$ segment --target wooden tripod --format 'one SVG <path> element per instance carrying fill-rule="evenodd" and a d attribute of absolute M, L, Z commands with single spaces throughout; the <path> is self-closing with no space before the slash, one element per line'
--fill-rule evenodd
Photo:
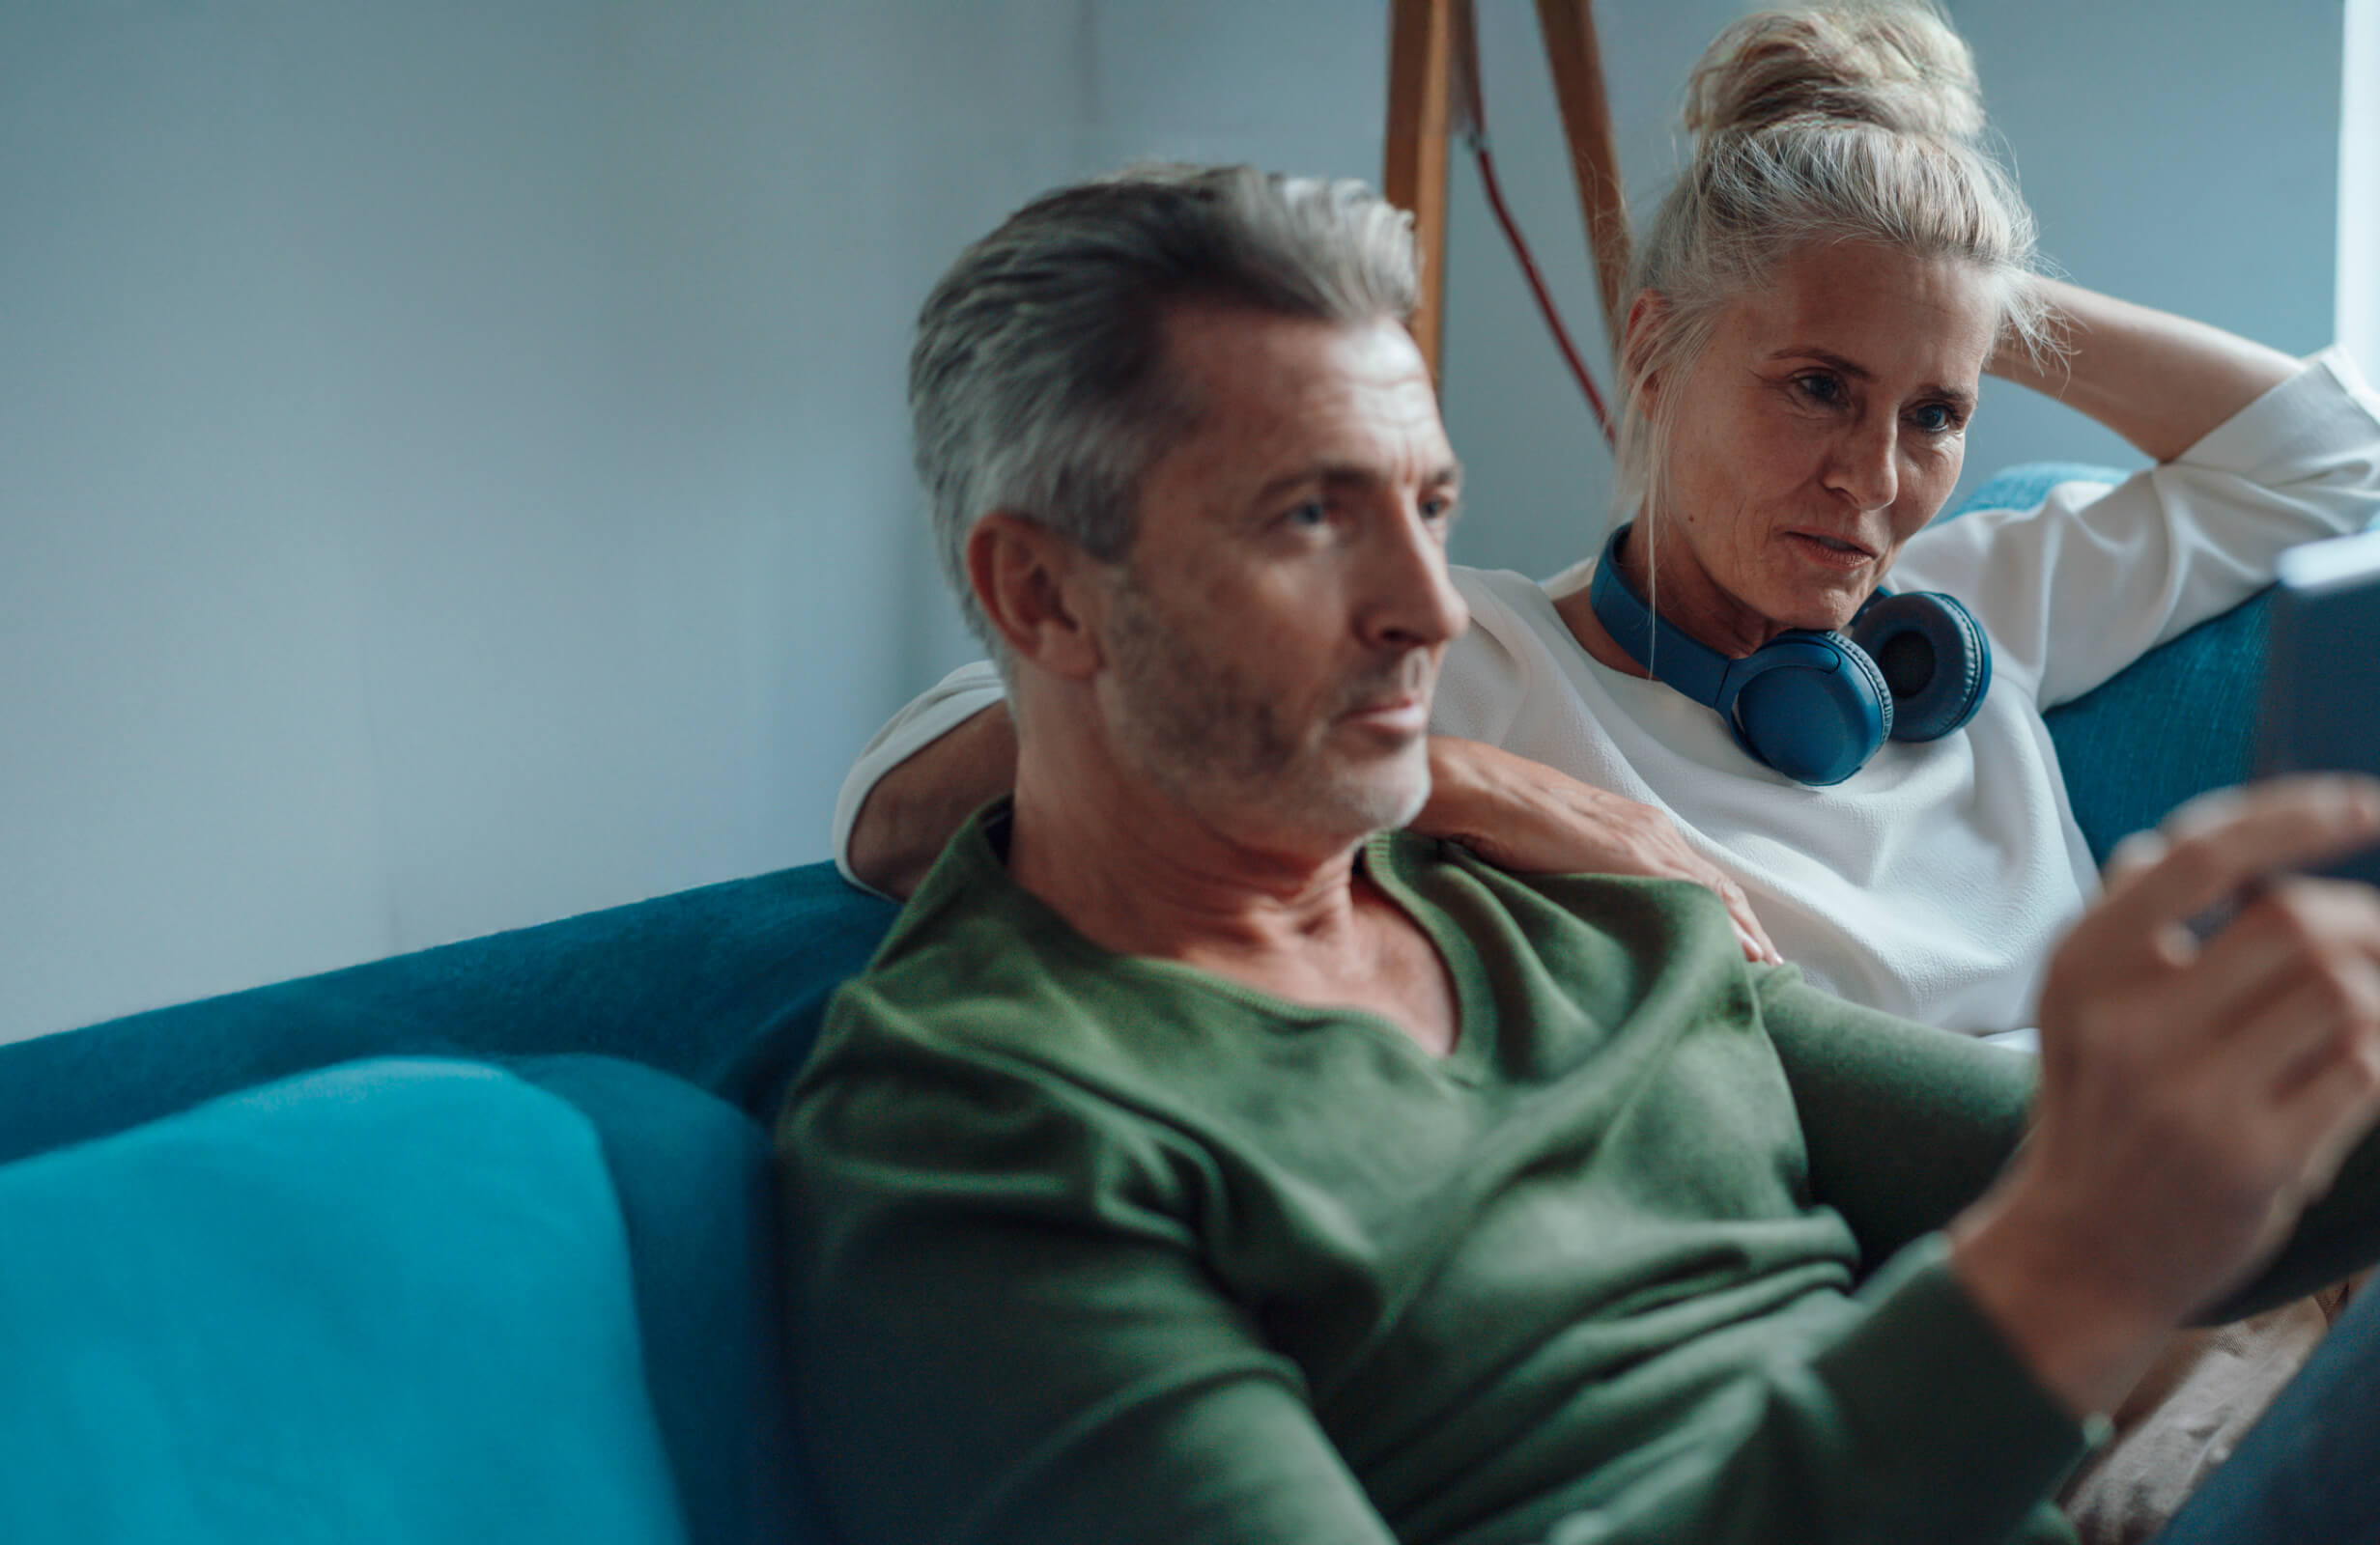
<path fill-rule="evenodd" d="M 1423 293 L 1412 330 L 1434 378 L 1439 372 L 1442 334 L 1449 150 L 1453 134 L 1477 134 L 1482 126 L 1476 27 L 1472 0 L 1394 0 L 1383 193 L 1391 203 L 1413 213 Z M 1607 340 L 1620 338 L 1622 289 L 1629 259 L 1629 237 L 1623 192 L 1612 146 L 1611 122 L 1590 0 L 1537 0 L 1537 10 L 1596 271 Z"/>

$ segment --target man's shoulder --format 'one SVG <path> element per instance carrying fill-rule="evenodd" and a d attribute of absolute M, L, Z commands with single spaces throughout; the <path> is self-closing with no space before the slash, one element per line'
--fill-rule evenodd
<path fill-rule="evenodd" d="M 880 1081 L 1005 1098 L 1030 1086 L 1041 1093 L 1135 1110 L 1170 1105 L 1208 1082 L 1229 1082 L 1252 1033 L 1260 1037 L 1279 1017 L 1255 996 L 1235 994 L 1190 968 L 1111 952 L 1082 936 L 1047 905 L 1010 880 L 995 845 L 1001 808 L 993 806 L 964 828 L 897 919 L 868 969 L 845 984 L 829 1006 L 822 1037 L 793 1093 L 797 1103 L 833 1085 Z"/>
<path fill-rule="evenodd" d="M 1008 882 L 985 833 L 985 820 L 980 816 L 963 828 L 901 913 L 866 969 L 844 985 L 830 1006 L 821 1054 L 836 1041 L 867 1034 L 910 1040 L 924 1046 L 966 1043 L 993 1047 L 1007 1039 L 1029 1038 L 1042 1043 L 1081 1014 L 1082 984 L 1098 974 L 1093 951 L 1030 894 Z"/>
<path fill-rule="evenodd" d="M 1513 970 L 1548 974 L 1574 997 L 1598 999 L 1605 1012 L 1621 1012 L 1653 980 L 1709 969 L 1716 979 L 1736 976 L 1742 960 L 1725 905 L 1708 888 L 1683 880 L 1598 873 L 1526 873 L 1502 869 L 1451 841 L 1399 832 L 1386 850 L 1398 878 L 1447 920 L 1491 975 Z"/>

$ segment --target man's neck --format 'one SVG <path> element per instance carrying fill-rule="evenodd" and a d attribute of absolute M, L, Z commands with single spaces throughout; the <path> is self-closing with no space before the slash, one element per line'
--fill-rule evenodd
<path fill-rule="evenodd" d="M 1407 913 L 1360 871 L 1358 841 L 1304 852 L 1234 836 L 1170 800 L 1113 778 L 1061 780 L 1034 767 L 1029 751 L 1020 760 L 1007 860 L 1010 877 L 1092 942 L 1112 952 L 1172 960 L 1300 1003 L 1361 1008 L 1392 1020 L 1428 1050 L 1444 1055 L 1456 1035 L 1453 983 L 1431 941 Z"/>
<path fill-rule="evenodd" d="M 1112 778 L 1061 780 L 1037 774 L 1029 755 L 1020 760 L 1007 862 L 1011 877 L 1094 942 L 1115 952 L 1180 959 L 1195 953 L 1297 953 L 1344 929 L 1351 910 L 1358 843 L 1307 852 L 1284 851 L 1224 832 L 1169 799 L 1140 797 Z"/>

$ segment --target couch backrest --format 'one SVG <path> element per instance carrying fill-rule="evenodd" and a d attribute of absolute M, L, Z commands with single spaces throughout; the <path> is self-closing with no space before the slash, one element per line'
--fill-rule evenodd
<path fill-rule="evenodd" d="M 2166 813 L 2196 793 L 2243 781 L 2252 771 L 2258 696 L 2265 665 L 2266 592 L 2153 650 L 2093 692 L 2045 713 L 2073 813 L 2099 863 L 2124 835 L 2155 825 Z M 2124 473 L 2085 464 L 2042 463 L 2011 467 L 1984 483 L 1956 511 L 2033 508 L 2058 482 L 2114 482 Z"/>
<path fill-rule="evenodd" d="M 83 1029 L 0 1047 L 0 1162 L 124 1129 L 245 1086 L 364 1056 L 419 1054 L 508 1058 L 571 1053 L 618 1056 L 673 1074 L 766 1121 L 815 1035 L 827 997 L 865 963 L 897 909 L 849 885 L 821 862 L 104 1023 Z"/>

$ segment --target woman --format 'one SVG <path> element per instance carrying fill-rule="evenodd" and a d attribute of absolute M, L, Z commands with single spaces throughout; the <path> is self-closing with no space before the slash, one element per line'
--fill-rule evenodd
<path fill-rule="evenodd" d="M 1449 651 L 1433 715 L 1435 794 L 1417 827 L 1462 839 L 1515 867 L 1652 873 L 1698 880 L 1728 898 L 1752 956 L 1792 960 L 1815 983 L 1870 1005 L 1955 1030 L 2023 1041 L 2049 945 L 2096 889 L 2095 869 L 2067 806 L 2041 709 L 2086 692 L 2152 646 L 2252 594 L 2286 546 L 2361 527 L 2380 506 L 2380 403 L 2336 351 L 2304 365 L 2247 340 L 2034 275 L 2030 218 L 2008 179 L 1978 147 L 1984 117 L 1966 47 L 1933 11 L 1914 6 L 1748 16 L 1715 41 L 1689 81 L 1686 121 L 1698 148 L 1646 233 L 1622 349 L 1621 509 L 1635 515 L 1616 566 L 1685 646 L 1625 649 L 1594 604 L 1595 559 L 1543 584 L 1516 575 L 1457 571 L 1475 624 Z M 1896 591 L 1946 591 L 1979 623 L 1988 674 L 1966 716 L 1929 741 L 1890 741 L 1837 781 L 1813 786 L 1761 763 L 1740 744 L 1740 725 L 1650 675 L 1698 644 L 1725 665 L 1797 630 L 1843 629 L 1889 574 Z M 885 728 L 855 768 L 837 809 L 836 849 L 853 876 L 904 891 L 967 809 L 1005 787 L 1013 752 L 988 666 L 959 671 Z M 2162 464 L 2112 488 L 2068 484 L 2038 508 L 1929 524 L 1957 481 L 1979 374 L 1988 369 L 2087 411 Z"/>

